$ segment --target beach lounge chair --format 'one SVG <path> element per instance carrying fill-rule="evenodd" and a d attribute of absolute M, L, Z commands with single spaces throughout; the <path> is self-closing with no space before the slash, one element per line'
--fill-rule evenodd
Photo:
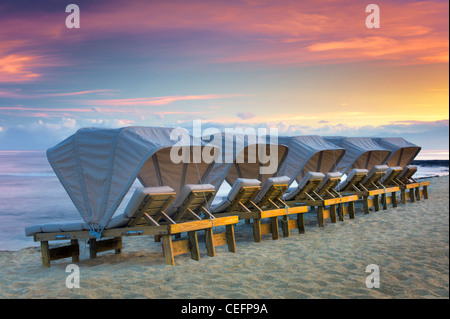
<path fill-rule="evenodd" d="M 403 168 L 399 166 L 394 166 L 396 167 L 389 167 L 385 174 L 380 181 L 380 183 L 387 187 L 392 186 L 400 186 L 400 183 L 398 179 L 402 172 L 403 172 Z"/>
<path fill-rule="evenodd" d="M 385 187 L 390 188 L 397 187 L 401 188 L 400 187 L 402 184 L 398 179 L 403 170 L 401 166 L 397 166 L 393 167 L 389 167 L 385 174 L 380 181 L 381 184 Z M 381 195 L 382 197 L 383 209 L 386 209 L 389 202 L 393 202 L 392 203 L 393 208 L 398 206 L 397 194 L 396 192 L 392 192 L 390 197 L 387 197 L 385 192 Z"/>
<path fill-rule="evenodd" d="M 309 172 L 300 182 L 295 190 L 287 194 L 284 198 L 290 206 L 303 205 L 313 207 L 317 207 L 317 215 L 319 227 L 325 227 L 325 218 L 331 218 L 332 223 L 336 223 L 336 207 L 339 207 L 339 219 L 343 221 L 344 219 L 344 203 L 348 203 L 348 209 L 347 210 L 351 217 L 354 218 L 354 208 L 353 203 L 357 198 L 357 196 L 341 196 L 335 189 L 342 176 L 341 172 L 330 172 L 325 175 L 318 172 Z"/>
<path fill-rule="evenodd" d="M 213 214 L 216 214 L 226 212 L 232 212 L 246 210 L 252 203 L 252 202 L 259 192 L 261 183 L 259 180 L 255 179 L 238 178 L 233 185 L 230 191 L 227 196 L 225 196 L 221 202 L 215 205 L 212 205 L 210 209 Z"/>
<path fill-rule="evenodd" d="M 362 198 L 363 204 L 364 214 L 369 214 L 371 207 L 374 207 L 376 212 L 380 210 L 380 195 L 384 194 L 383 199 L 383 209 L 387 209 L 386 202 L 387 204 L 386 194 L 390 193 L 394 196 L 396 196 L 396 192 L 399 191 L 399 187 L 395 186 L 387 188 L 380 182 L 385 175 L 388 169 L 387 165 L 375 165 L 370 171 L 363 169 L 353 169 L 348 176 L 346 180 L 338 185 L 336 189 L 339 192 L 346 194 L 352 194 L 360 196 Z M 390 200 L 394 202 L 395 198 Z"/>
<path fill-rule="evenodd" d="M 50 267 L 50 261 L 70 257 L 74 262 L 79 260 L 79 250 L 78 239 L 89 238 L 90 257 L 95 258 L 97 253 L 110 250 L 120 253 L 122 248 L 122 237 L 127 236 L 152 235 L 162 238 L 163 252 L 167 264 L 174 265 L 174 255 L 190 252 L 193 259 L 199 260 L 200 256 L 196 231 L 204 229 L 208 256 L 215 256 L 215 246 L 228 244 L 229 251 L 236 252 L 233 225 L 238 222 L 238 218 L 233 216 L 222 218 L 215 218 L 209 214 L 205 208 L 205 200 L 212 198 L 215 189 L 210 185 L 185 185 L 179 196 L 169 187 L 159 187 L 137 188 L 123 213 L 112 218 L 103 231 L 103 237 L 112 239 L 99 240 L 91 235 L 88 227 L 83 221 L 58 224 L 39 225 L 27 227 L 25 231 L 27 236 L 34 236 L 34 241 L 41 241 L 42 262 L 44 267 Z M 70 239 L 72 243 L 68 246 L 49 249 L 48 241 Z M 188 239 L 172 241 L 171 235 L 176 235 L 184 232 L 188 232 Z M 221 234 L 212 234 L 212 228 L 217 226 L 226 226 L 226 232 Z M 205 220 L 198 215 L 203 212 Z M 166 212 L 173 211 L 171 216 Z"/>
<path fill-rule="evenodd" d="M 374 165 L 370 170 L 369 172 L 365 178 L 361 183 L 364 187 L 364 188 L 368 190 L 372 190 L 379 189 L 384 187 L 380 182 L 380 181 L 386 173 L 389 167 L 386 165 Z"/>
<path fill-rule="evenodd" d="M 402 172 L 399 176 L 397 181 L 400 185 L 401 195 L 401 200 L 404 205 L 409 197 L 411 202 L 418 200 L 420 200 L 422 196 L 426 199 L 428 199 L 428 187 L 431 183 L 428 181 L 424 181 L 420 182 L 416 180 L 413 176 L 417 171 L 417 166 L 413 165 L 405 166 Z M 420 189 L 421 185 L 423 188 L 422 190 Z M 407 190 L 410 190 L 408 195 Z"/>
<path fill-rule="evenodd" d="M 303 208 L 296 208 L 292 210 L 286 209 L 286 205 L 281 198 L 286 189 L 289 178 L 283 176 L 281 177 L 274 177 L 268 178 L 262 187 L 258 186 L 262 183 L 255 179 L 238 178 L 227 196 L 219 203 L 211 207 L 211 211 L 217 216 L 238 215 L 240 219 L 244 219 L 247 223 L 253 220 L 253 233 L 255 242 L 262 242 L 262 235 L 272 233 L 272 239 L 279 239 L 278 222 L 278 216 L 284 216 L 295 213 L 300 214 L 307 211 Z M 295 223 L 284 220 L 288 226 L 296 227 Z M 270 218 L 270 223 L 263 224 L 260 220 Z M 286 228 L 283 222 L 283 235 L 288 236 Z"/>
<path fill-rule="evenodd" d="M 307 208 L 295 207 L 289 207 L 283 199 L 283 197 L 288 188 L 290 178 L 286 176 L 268 178 L 255 198 L 254 203 L 256 204 L 255 208 L 260 211 L 260 216 L 253 218 L 254 237 L 257 242 L 261 241 L 261 235 L 271 233 L 274 240 L 279 238 L 279 228 L 278 217 L 281 216 L 281 223 L 283 235 L 285 237 L 290 237 L 290 229 L 298 229 L 300 233 L 304 232 L 303 213 L 307 212 Z M 264 218 L 270 218 L 270 223 L 263 224 L 260 219 Z M 290 220 L 289 215 L 293 214 L 297 214 L 297 219 Z"/>

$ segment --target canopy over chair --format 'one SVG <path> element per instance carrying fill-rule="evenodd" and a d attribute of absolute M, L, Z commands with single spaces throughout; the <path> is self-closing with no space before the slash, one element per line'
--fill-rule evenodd
<path fill-rule="evenodd" d="M 386 149 L 391 151 L 391 154 L 385 162 L 384 164 L 388 165 L 390 167 L 400 166 L 402 168 L 410 164 L 419 153 L 421 151 L 421 147 L 409 142 L 404 139 L 400 137 L 387 137 L 385 138 L 373 138 L 374 141 Z"/>
<path fill-rule="evenodd" d="M 291 178 L 289 185 L 295 180 L 298 184 L 309 172 L 318 172 L 325 174 L 332 171 L 336 171 L 337 167 L 336 166 L 344 155 L 345 149 L 327 141 L 323 138 L 319 136 L 293 136 L 291 137 L 279 137 L 279 144 L 287 146 L 289 150 L 287 156 L 280 169 L 280 175 L 285 175 Z"/>
<path fill-rule="evenodd" d="M 345 149 L 346 151 L 344 155 L 337 165 L 336 170 L 348 175 L 353 169 L 365 169 L 370 170 L 375 165 L 380 165 L 386 162 L 391 153 L 391 151 L 383 147 L 377 143 L 371 138 L 367 137 L 336 137 L 324 137 L 325 140 Z"/>
<path fill-rule="evenodd" d="M 235 133 L 222 133 L 213 135 L 209 137 L 203 138 L 204 141 L 208 140 L 210 145 L 217 146 L 220 150 L 218 158 L 207 178 L 206 182 L 215 186 L 217 191 L 225 180 L 232 187 L 238 178 L 253 179 L 258 179 L 263 185 L 269 178 L 279 176 L 279 168 L 287 153 L 287 147 L 264 137 L 258 140 L 258 137 Z"/>
<path fill-rule="evenodd" d="M 160 127 L 126 127 L 117 129 L 91 128 L 84 128 L 79 130 L 73 135 L 47 151 L 47 157 L 53 169 L 75 205 L 84 221 L 88 225 L 94 235 L 101 236 L 101 232 L 109 222 L 136 178 L 140 180 L 144 187 L 154 187 L 169 186 L 178 194 L 186 184 L 203 184 L 213 164 L 206 163 L 201 155 L 209 151 L 204 148 L 209 148 L 210 155 L 212 150 L 211 146 L 207 146 L 198 139 L 191 136 L 186 130 Z"/>
<path fill-rule="evenodd" d="M 214 213 L 223 214 L 238 214 L 240 219 L 253 220 L 253 233 L 255 242 L 261 242 L 261 235 L 272 233 L 272 239 L 278 239 L 279 235 L 278 228 L 278 216 L 285 216 L 291 213 L 302 213 L 307 211 L 303 206 L 290 210 L 278 206 L 281 196 L 288 187 L 289 177 L 279 176 L 279 168 L 287 153 L 287 146 L 278 144 L 267 137 L 259 137 L 225 132 L 204 138 L 216 146 L 220 146 L 221 152 L 220 161 L 216 162 L 208 177 L 207 182 L 218 188 L 225 181 L 232 186 L 228 196 L 220 203 L 211 208 Z M 270 223 L 261 225 L 261 219 L 270 218 Z M 286 226 L 283 230 L 283 235 L 288 236 L 288 230 Z"/>

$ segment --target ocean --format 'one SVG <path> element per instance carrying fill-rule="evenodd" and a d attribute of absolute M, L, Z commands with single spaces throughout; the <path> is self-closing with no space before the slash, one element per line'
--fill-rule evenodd
<path fill-rule="evenodd" d="M 46 223 L 75 220 L 80 220 L 81 218 L 62 185 L 57 178 L 48 162 L 44 151 L 0 151 L 0 250 L 18 250 L 26 247 L 37 246 L 32 237 L 25 237 L 24 228 L 31 225 Z M 420 165 L 416 177 L 424 177 L 448 175 L 449 167 L 436 166 L 432 167 Z M 448 150 L 422 150 L 417 159 L 422 160 L 448 160 L 449 156 Z M 122 213 L 136 187 L 141 187 L 140 183 L 136 181 L 124 199 L 116 214 Z M 231 188 L 227 185 L 218 190 L 218 195 L 225 195 Z"/>

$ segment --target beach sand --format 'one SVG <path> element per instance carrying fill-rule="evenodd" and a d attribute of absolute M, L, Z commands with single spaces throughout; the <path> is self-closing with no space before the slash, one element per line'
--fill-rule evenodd
<path fill-rule="evenodd" d="M 80 279 L 80 288 L 67 289 L 66 284 L 66 266 L 71 263 L 71 259 L 55 260 L 49 269 L 42 269 L 40 248 L 28 248 L 12 252 L 6 251 L 0 252 L 0 298 L 336 298 L 449 298 L 449 177 L 431 178 L 430 199 L 391 208 L 366 215 L 359 209 L 355 219 L 331 224 L 328 219 L 325 228 L 318 228 L 315 215 L 307 216 L 307 227 L 305 235 L 292 230 L 290 237 L 273 241 L 269 235 L 264 236 L 262 244 L 253 242 L 251 225 L 247 225 L 241 221 L 236 228 L 237 254 L 229 253 L 226 246 L 216 247 L 216 257 L 208 257 L 203 243 L 201 261 L 193 261 L 187 254 L 174 257 L 176 266 L 165 265 L 160 243 L 154 242 L 153 237 L 124 238 L 122 254 L 116 255 L 112 252 L 100 253 L 98 258 L 91 260 L 87 259 L 88 249 L 84 241 L 81 242 Z M 365 282 L 368 275 L 365 271 L 368 264 L 377 264 L 380 270 L 380 288 L 367 288 Z"/>

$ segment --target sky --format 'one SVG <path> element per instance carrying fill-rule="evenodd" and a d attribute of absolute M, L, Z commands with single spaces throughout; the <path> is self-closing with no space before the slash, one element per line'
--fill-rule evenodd
<path fill-rule="evenodd" d="M 449 123 L 449 36 L 449 1 L 389 1 L 333 0 L 319 1 L 193 0 L 137 1 L 67 0 L 15 1 L 3 0 L 0 4 L 0 149 L 43 150 L 53 146 L 83 127 L 120 127 L 132 125 L 182 127 L 191 129 L 193 120 L 201 120 L 204 128 L 277 128 L 280 135 L 401 136 L 427 149 L 448 149 Z M 80 7 L 80 28 L 66 28 L 66 6 L 73 3 Z M 366 5 L 376 3 L 380 11 L 380 28 L 366 28 Z"/>

